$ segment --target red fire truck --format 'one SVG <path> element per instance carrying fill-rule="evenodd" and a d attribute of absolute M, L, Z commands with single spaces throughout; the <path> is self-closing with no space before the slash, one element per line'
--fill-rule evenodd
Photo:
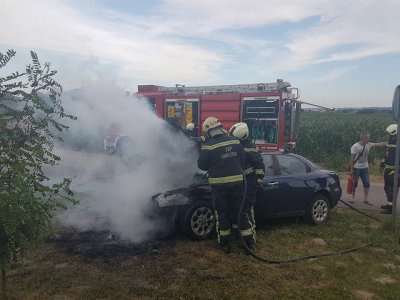
<path fill-rule="evenodd" d="M 183 85 L 177 85 L 173 87 L 167 87 L 152 85 L 139 85 L 137 94 L 147 98 L 151 106 L 159 117 L 163 118 L 173 126 L 184 130 L 189 123 L 195 123 L 198 136 L 201 134 L 201 124 L 208 117 L 213 116 L 218 118 L 227 130 L 237 122 L 244 122 L 248 124 L 251 139 L 255 142 L 262 151 L 276 151 L 293 150 L 296 144 L 296 139 L 298 131 L 301 105 L 299 99 L 299 90 L 291 87 L 290 83 L 279 79 L 275 82 L 268 83 L 210 86 L 197 86 L 187 87 Z"/>

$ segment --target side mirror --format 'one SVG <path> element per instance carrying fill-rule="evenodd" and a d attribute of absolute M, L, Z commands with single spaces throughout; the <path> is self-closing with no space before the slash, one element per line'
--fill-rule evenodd
<path fill-rule="evenodd" d="M 392 106 L 393 116 L 395 120 L 399 122 L 400 120 L 400 84 L 395 90 Z"/>
<path fill-rule="evenodd" d="M 291 91 L 289 92 L 292 93 L 294 95 L 295 95 L 294 98 L 290 98 L 293 100 L 296 100 L 300 98 L 300 90 L 297 88 L 291 88 L 287 90 Z M 296 93 L 294 94 L 293 91 L 296 91 Z"/>

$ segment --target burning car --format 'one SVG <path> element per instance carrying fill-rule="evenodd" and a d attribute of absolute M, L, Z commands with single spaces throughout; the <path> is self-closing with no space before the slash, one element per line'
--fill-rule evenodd
<path fill-rule="evenodd" d="M 335 172 L 323 170 L 318 166 L 305 158 L 295 154 L 272 152 L 263 154 L 266 170 L 263 189 L 258 193 L 255 211 L 256 220 L 259 222 L 264 220 L 284 217 L 301 216 L 311 223 L 317 225 L 323 224 L 329 220 L 331 209 L 337 205 L 342 194 L 339 178 Z M 167 216 L 171 223 L 185 235 L 193 239 L 207 239 L 213 234 L 215 226 L 215 219 L 212 206 L 212 193 L 205 173 L 198 173 L 195 177 L 195 181 L 190 187 L 177 189 L 158 194 L 153 196 L 153 203 L 161 215 Z"/>

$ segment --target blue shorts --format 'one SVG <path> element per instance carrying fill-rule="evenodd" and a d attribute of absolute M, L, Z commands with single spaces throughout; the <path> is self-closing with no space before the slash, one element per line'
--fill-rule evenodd
<path fill-rule="evenodd" d="M 357 187 L 359 178 L 361 177 L 361 178 L 363 185 L 364 188 L 370 188 L 370 184 L 368 168 L 364 168 L 360 169 L 358 168 L 354 168 L 354 188 L 356 188 Z"/>

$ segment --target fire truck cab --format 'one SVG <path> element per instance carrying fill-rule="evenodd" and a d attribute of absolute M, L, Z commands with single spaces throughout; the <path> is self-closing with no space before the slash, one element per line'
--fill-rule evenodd
<path fill-rule="evenodd" d="M 164 119 L 174 127 L 184 130 L 189 123 L 194 123 L 196 127 L 196 134 L 201 135 L 201 124 L 208 117 L 213 116 L 219 119 L 227 131 L 234 123 L 245 122 L 249 126 L 251 140 L 255 142 L 261 151 L 292 151 L 295 147 L 299 124 L 301 104 L 298 100 L 300 90 L 291 87 L 290 83 L 279 79 L 275 82 L 269 83 L 211 86 L 199 86 L 187 87 L 183 85 L 177 85 L 173 87 L 167 87 L 152 85 L 139 85 L 137 95 L 147 98 L 150 105 L 157 115 Z"/>

